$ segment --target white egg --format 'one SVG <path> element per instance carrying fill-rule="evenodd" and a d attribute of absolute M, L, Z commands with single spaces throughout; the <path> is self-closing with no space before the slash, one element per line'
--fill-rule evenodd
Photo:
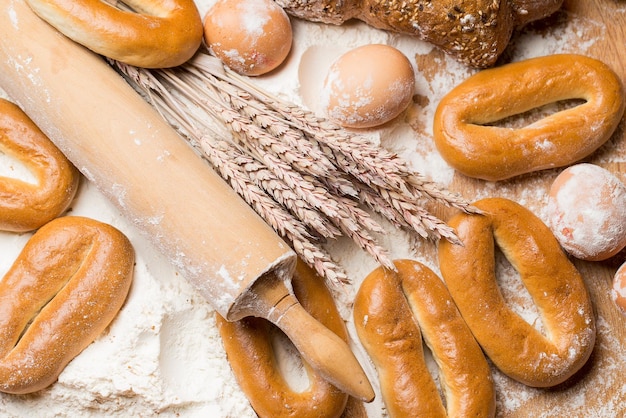
<path fill-rule="evenodd" d="M 321 100 L 321 106 L 326 113 L 327 117 L 342 126 L 350 128 L 368 128 L 381 125 L 392 120 L 405 110 L 412 101 L 415 85 L 415 73 L 409 60 L 402 52 L 390 46 L 381 44 L 370 44 L 353 49 L 342 55 L 330 66 L 324 82 Z"/>
<path fill-rule="evenodd" d="M 289 18 L 282 8 L 272 0 L 220 0 L 209 9 L 204 19 L 204 35 L 205 41 L 215 55 L 219 58 L 230 68 L 239 74 L 254 76 L 265 74 L 277 68 L 286 58 L 290 51 L 293 39 L 291 24 Z"/>
<path fill-rule="evenodd" d="M 620 309 L 623 314 L 626 314 L 626 262 L 619 267 L 614 276 L 611 294 L 611 298 L 616 305 Z"/>

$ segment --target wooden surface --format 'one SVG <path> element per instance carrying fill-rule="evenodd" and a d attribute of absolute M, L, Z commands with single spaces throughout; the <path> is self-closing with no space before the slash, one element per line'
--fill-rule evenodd
<path fill-rule="evenodd" d="M 528 388 L 496 373 L 496 382 L 498 389 L 498 416 L 515 417 L 623 417 L 626 411 L 626 317 L 616 309 L 610 297 L 613 275 L 620 264 L 626 261 L 626 250 L 605 262 L 585 262 L 574 260 L 588 286 L 596 310 L 598 334 L 595 350 L 587 365 L 573 378 L 560 386 L 546 390 Z M 532 27 L 527 30 L 539 32 L 555 25 L 566 25 L 584 35 L 585 47 L 580 47 L 580 52 L 607 62 L 626 84 L 626 0 L 567 0 L 561 12 L 549 21 Z M 499 195 L 521 201 L 539 214 L 545 206 L 547 189 L 560 170 L 548 170 L 494 185 L 456 175 L 451 189 L 463 192 L 467 196 Z M 626 182 L 626 121 L 625 117 L 610 141 L 587 160 L 609 169 Z M 570 45 L 570 49 L 577 50 L 577 45 Z M 580 28 L 570 27 L 577 24 Z"/>

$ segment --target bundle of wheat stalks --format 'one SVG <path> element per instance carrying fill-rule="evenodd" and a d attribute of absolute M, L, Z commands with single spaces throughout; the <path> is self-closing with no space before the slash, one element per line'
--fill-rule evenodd
<path fill-rule="evenodd" d="M 325 240 L 345 235 L 370 254 L 384 267 L 395 269 L 387 252 L 371 234 L 385 231 L 363 207 L 367 207 L 398 227 L 413 231 L 423 238 L 457 240 L 455 233 L 449 226 L 426 210 L 420 202 L 427 199 L 468 212 L 475 211 L 461 196 L 450 192 L 410 169 L 405 161 L 373 143 L 364 135 L 346 130 L 296 105 L 287 103 L 256 87 L 250 80 L 231 71 L 209 53 L 201 52 L 186 64 L 172 69 L 147 70 L 113 62 L 114 66 L 213 167 L 248 204 L 291 245 L 301 258 L 334 285 L 348 283 L 347 276 L 322 246 Z"/>

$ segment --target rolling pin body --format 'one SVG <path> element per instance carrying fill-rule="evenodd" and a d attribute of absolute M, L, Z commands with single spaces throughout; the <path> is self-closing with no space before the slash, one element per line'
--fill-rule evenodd
<path fill-rule="evenodd" d="M 289 291 L 289 282 L 295 268 L 296 254 L 179 136 L 101 57 L 70 40 L 36 16 L 22 0 L 0 0 L 0 85 L 83 174 L 138 227 L 225 319 L 232 321 L 251 315 L 266 318 L 282 329 L 309 363 L 338 388 L 362 400 L 372 401 L 374 393 L 367 377 L 346 343 L 307 314 Z"/>
<path fill-rule="evenodd" d="M 6 0 L 0 16 L 0 85 L 86 177 L 111 201 L 117 205 L 126 217 L 134 222 L 211 303 L 222 316 L 232 320 L 237 308 L 236 304 L 257 278 L 271 270 L 288 278 L 295 262 L 295 254 L 178 135 L 101 57 L 74 43 L 41 20 L 20 0 Z"/>

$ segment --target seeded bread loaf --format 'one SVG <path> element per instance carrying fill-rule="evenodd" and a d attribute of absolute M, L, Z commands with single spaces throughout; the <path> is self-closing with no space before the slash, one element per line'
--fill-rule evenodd
<path fill-rule="evenodd" d="M 492 66 L 508 44 L 514 30 L 528 23 L 551 15 L 561 7 L 563 0 L 356 0 L 276 0 L 290 15 L 312 21 L 339 25 L 351 19 L 357 19 L 377 28 L 416 36 L 437 46 L 460 61 L 470 66 L 480 68 Z"/>

